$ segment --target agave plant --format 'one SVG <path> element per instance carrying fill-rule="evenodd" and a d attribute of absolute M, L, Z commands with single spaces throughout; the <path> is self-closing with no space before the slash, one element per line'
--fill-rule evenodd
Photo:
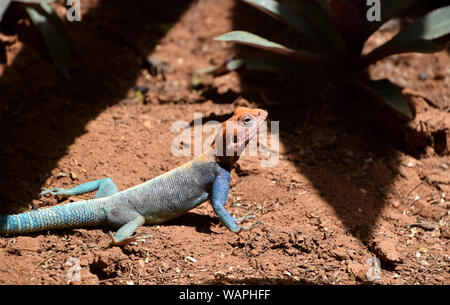
<path fill-rule="evenodd" d="M 270 0 L 241 0 L 251 5 L 290 26 L 306 39 L 315 49 L 295 49 L 275 42 L 246 31 L 233 31 L 222 35 L 214 39 L 221 41 L 235 42 L 272 52 L 283 56 L 285 60 L 273 59 L 239 58 L 227 62 L 220 66 L 213 67 L 203 71 L 212 73 L 235 70 L 243 67 L 250 69 L 309 73 L 320 73 L 324 76 L 342 78 L 361 88 L 385 104 L 389 106 L 404 118 L 411 121 L 414 117 L 414 113 L 401 92 L 400 88 L 387 79 L 375 80 L 367 79 L 362 72 L 371 64 L 390 55 L 409 52 L 433 53 L 443 49 L 444 45 L 437 41 L 450 33 L 450 6 L 439 8 L 430 12 L 411 23 L 390 40 L 367 54 L 362 54 L 363 47 L 368 38 L 386 22 L 392 18 L 397 16 L 412 4 L 415 0 L 385 0 L 381 1 L 379 20 L 370 22 L 367 17 L 367 10 L 371 7 L 366 4 L 366 0 L 282 0 L 278 1 Z"/>
<path fill-rule="evenodd" d="M 19 8 L 19 12 L 24 9 L 32 22 L 39 30 L 45 42 L 52 61 L 59 73 L 69 80 L 69 74 L 67 66 L 67 62 L 69 58 L 69 41 L 63 30 L 62 22 L 49 4 L 56 0 L 0 0 L 0 23 L 2 22 L 5 15 L 12 2 L 18 2 L 23 5 Z"/>

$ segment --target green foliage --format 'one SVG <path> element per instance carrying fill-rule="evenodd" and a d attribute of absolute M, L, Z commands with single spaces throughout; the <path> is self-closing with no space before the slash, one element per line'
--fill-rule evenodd
<path fill-rule="evenodd" d="M 381 21 L 369 21 L 365 13 L 370 7 L 366 5 L 366 1 L 350 0 L 312 0 L 308 1 L 296 0 L 241 0 L 287 24 L 322 52 L 317 53 L 307 50 L 297 50 L 245 31 L 234 31 L 218 36 L 216 40 L 227 41 L 247 45 L 281 55 L 287 60 L 237 59 L 203 71 L 209 73 L 222 73 L 244 67 L 250 69 L 305 73 L 312 73 L 306 65 L 319 67 L 325 76 L 343 75 L 346 81 L 355 84 L 379 100 L 385 103 L 404 117 L 409 120 L 413 119 L 413 112 L 398 87 L 386 79 L 376 81 L 364 79 L 361 72 L 369 65 L 390 55 L 408 52 L 432 53 L 444 48 L 436 40 L 450 34 L 450 6 L 443 7 L 430 12 L 407 26 L 389 41 L 365 55 L 361 54 L 364 44 L 370 35 L 374 32 L 384 23 L 390 19 L 398 16 L 416 0 L 383 0 L 381 6 Z"/>
<path fill-rule="evenodd" d="M 369 64 L 387 56 L 394 54 L 409 52 L 431 53 L 436 52 L 442 49 L 441 45 L 432 41 L 450 33 L 450 6 L 448 6 L 443 8 L 437 9 L 429 13 L 423 17 L 408 25 L 404 30 L 399 33 L 389 41 L 379 47 L 363 58 L 367 64 Z"/>
<path fill-rule="evenodd" d="M 8 8 L 12 2 L 17 2 L 22 3 L 26 5 L 41 4 L 46 4 L 56 1 L 54 0 L 1 0 L 0 3 L 0 22 L 1 22 Z"/>
<path fill-rule="evenodd" d="M 408 118 L 413 118 L 413 113 L 404 99 L 399 88 L 387 79 L 382 79 L 378 80 L 367 80 L 364 82 L 359 82 L 355 84 L 370 94 L 375 98 L 391 107 L 391 108 L 404 115 Z"/>
<path fill-rule="evenodd" d="M 287 60 L 271 59 L 247 58 L 241 58 L 239 59 L 234 59 L 226 62 L 221 65 L 217 65 L 203 69 L 198 69 L 194 75 L 201 74 L 212 74 L 216 76 L 228 73 L 228 72 L 237 70 L 245 67 L 245 68 L 253 70 L 263 71 L 282 72 L 290 72 L 295 73 L 302 72 L 306 73 L 310 70 L 304 65 L 299 64 L 295 62 L 285 61 Z"/>
<path fill-rule="evenodd" d="M 233 31 L 216 38 L 216 40 L 228 41 L 232 41 L 251 46 L 259 48 L 282 55 L 290 57 L 299 60 L 311 61 L 323 59 L 323 57 L 314 53 L 302 50 L 296 50 L 289 48 L 277 43 L 273 42 L 254 34 L 248 32 L 242 31 Z"/>
<path fill-rule="evenodd" d="M 18 2 L 23 3 L 23 8 L 27 13 L 30 19 L 40 32 L 44 40 L 50 55 L 52 61 L 59 73 L 67 79 L 70 78 L 68 70 L 67 63 L 70 54 L 69 41 L 64 32 L 62 22 L 49 4 L 55 0 L 0 0 L 0 23 L 11 2 Z"/>

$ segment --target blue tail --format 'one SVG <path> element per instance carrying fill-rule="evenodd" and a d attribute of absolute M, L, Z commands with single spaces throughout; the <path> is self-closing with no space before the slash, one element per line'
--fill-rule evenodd
<path fill-rule="evenodd" d="M 106 219 L 106 214 L 101 203 L 97 200 L 90 200 L 70 203 L 18 214 L 14 215 L 8 215 L 0 216 L 0 234 L 16 233 L 37 231 L 51 229 L 76 227 L 82 225 L 98 225 L 104 223 Z"/>

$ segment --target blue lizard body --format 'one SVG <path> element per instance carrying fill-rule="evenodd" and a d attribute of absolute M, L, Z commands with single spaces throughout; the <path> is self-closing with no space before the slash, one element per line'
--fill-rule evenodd
<path fill-rule="evenodd" d="M 67 196 L 84 194 L 88 192 L 97 191 L 94 199 L 60 205 L 14 215 L 6 215 L 0 216 L 0 234 L 7 234 L 37 231 L 51 229 L 107 224 L 119 229 L 113 237 L 113 244 L 124 245 L 136 239 L 133 234 L 137 228 L 145 223 L 150 224 L 159 224 L 180 216 L 210 198 L 215 212 L 230 231 L 235 232 L 249 229 L 237 225 L 235 220 L 225 208 L 230 186 L 230 176 L 231 162 L 236 161 L 236 156 L 219 158 L 210 152 L 195 158 L 183 165 L 148 181 L 120 192 L 110 177 L 87 182 L 69 189 L 59 188 L 44 190 L 41 194 L 49 194 Z M 241 125 L 251 130 L 249 137 L 253 136 L 255 131 L 268 114 L 264 110 L 240 108 L 241 113 L 254 113 L 254 125 Z M 238 109 L 232 118 L 236 120 L 242 116 Z M 244 145 L 249 142 L 246 138 Z M 249 114 L 243 117 L 248 119 Z"/>
<path fill-rule="evenodd" d="M 200 158 L 194 158 L 193 160 L 175 169 L 161 175 L 149 181 L 111 196 L 111 200 L 119 202 L 126 202 L 126 206 L 130 206 L 136 211 L 145 216 L 145 223 L 150 224 L 159 224 L 180 216 L 193 208 L 209 199 L 211 195 L 212 184 L 216 179 L 218 169 L 220 166 L 215 162 L 208 162 L 204 161 Z M 108 205 L 107 209 L 112 208 Z"/>

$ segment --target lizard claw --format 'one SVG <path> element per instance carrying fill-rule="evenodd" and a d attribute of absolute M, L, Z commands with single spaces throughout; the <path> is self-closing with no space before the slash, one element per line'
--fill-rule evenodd
<path fill-rule="evenodd" d="M 241 223 L 245 221 L 247 221 L 251 218 L 255 218 L 256 216 L 250 212 L 249 212 L 244 215 L 244 216 L 237 218 L 234 219 L 236 223 L 240 224 Z"/>
<path fill-rule="evenodd" d="M 110 231 L 111 241 L 111 246 L 118 246 L 120 247 L 125 246 L 129 244 L 136 245 L 139 243 L 137 242 L 146 242 L 146 239 L 149 238 L 154 238 L 154 236 L 150 234 L 146 235 L 145 236 L 146 233 L 145 232 L 141 232 L 134 235 L 129 238 L 120 241 L 116 241 L 116 240 L 113 233 L 111 232 Z"/>
<path fill-rule="evenodd" d="M 246 214 L 241 217 L 237 218 L 234 218 L 234 221 L 238 224 L 243 223 L 241 222 L 247 221 L 252 218 L 256 218 L 256 216 L 250 212 L 247 212 Z M 237 227 L 236 233 L 240 231 L 246 231 L 251 230 L 253 227 L 264 224 L 261 221 L 257 220 L 254 223 L 247 227 L 248 226 L 241 227 Z"/>
<path fill-rule="evenodd" d="M 144 236 L 145 233 L 144 232 L 137 234 L 136 237 L 140 235 L 144 235 L 136 239 L 134 243 L 133 241 L 133 244 L 137 245 L 138 242 L 142 242 L 145 243 L 147 239 L 154 239 L 154 236 L 150 234 L 145 235 Z"/>
<path fill-rule="evenodd" d="M 242 232 L 243 231 L 247 231 L 250 230 L 254 227 L 259 225 L 263 225 L 264 223 L 258 220 L 256 221 L 251 225 L 248 227 L 241 227 Z"/>
<path fill-rule="evenodd" d="M 46 194 L 57 195 L 63 195 L 62 193 L 64 190 L 64 188 L 51 188 L 53 189 L 42 188 L 42 192 L 40 194 L 41 197 Z"/>

